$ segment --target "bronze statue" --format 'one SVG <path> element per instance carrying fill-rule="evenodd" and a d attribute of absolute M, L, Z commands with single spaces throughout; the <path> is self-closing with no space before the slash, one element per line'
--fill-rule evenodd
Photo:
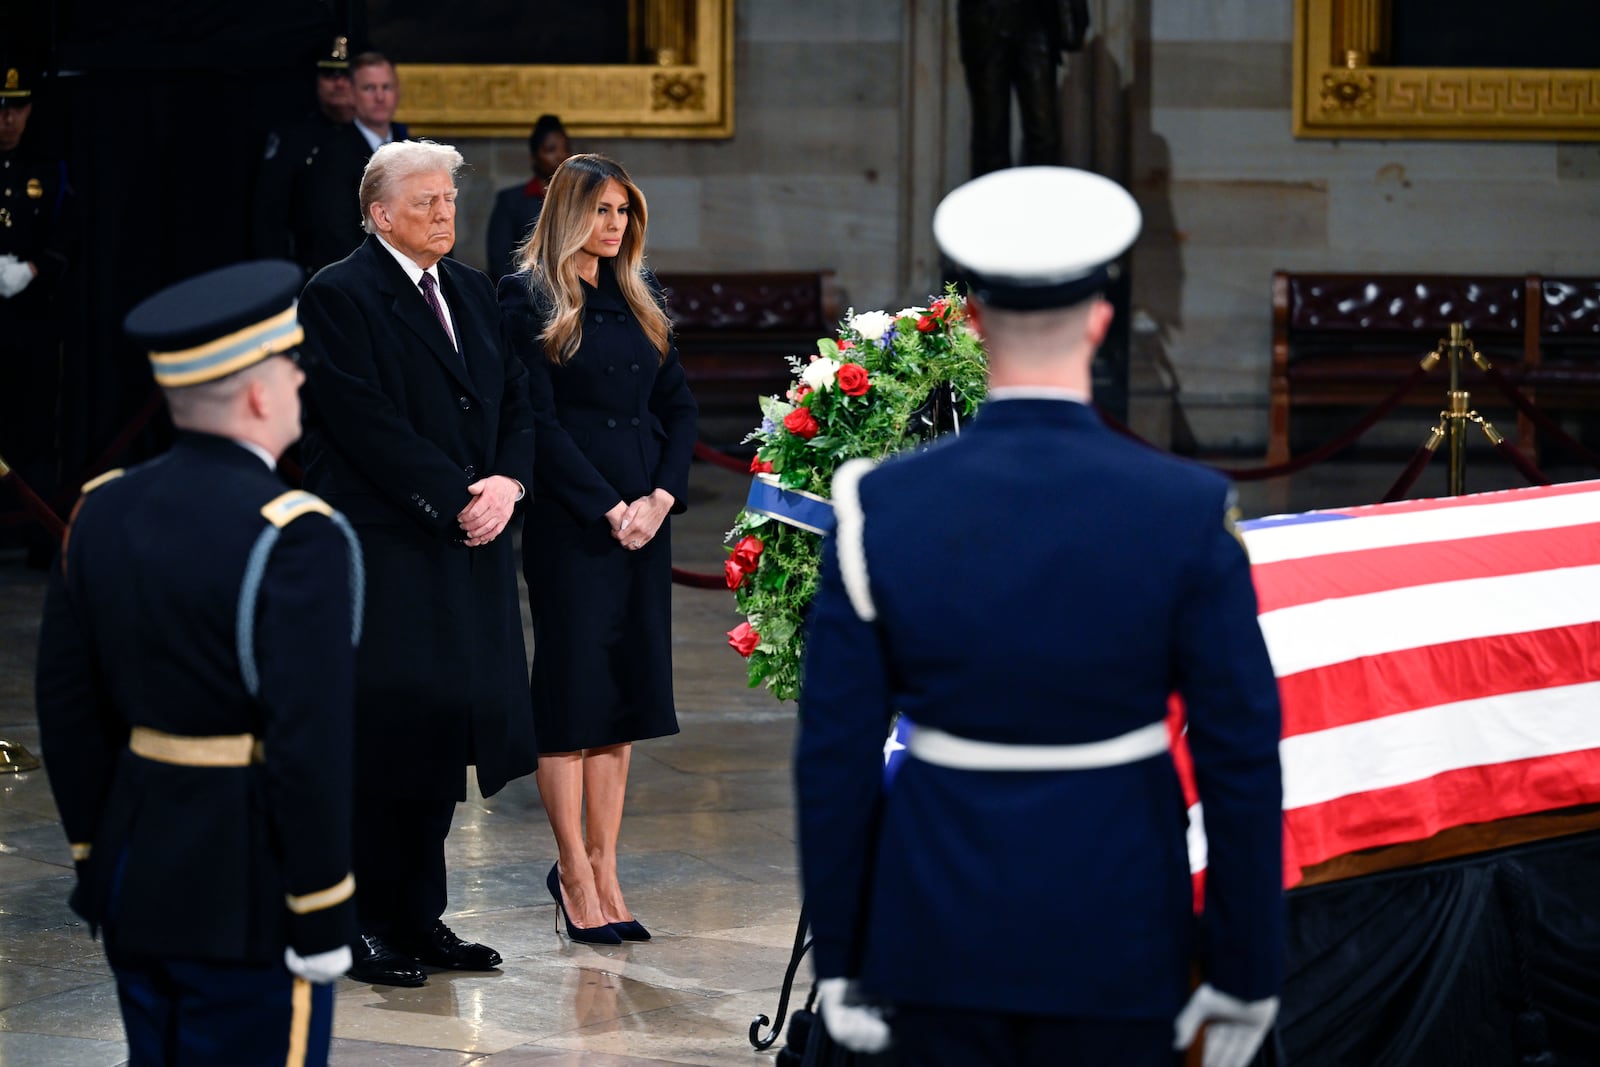
<path fill-rule="evenodd" d="M 1011 166 L 1010 106 L 1013 90 L 1018 98 L 1023 136 L 1022 164 L 1058 164 L 1063 163 L 1056 74 L 1061 52 L 1081 50 L 1088 27 L 1087 0 L 958 0 L 958 32 L 972 108 L 971 164 L 973 176 Z"/>

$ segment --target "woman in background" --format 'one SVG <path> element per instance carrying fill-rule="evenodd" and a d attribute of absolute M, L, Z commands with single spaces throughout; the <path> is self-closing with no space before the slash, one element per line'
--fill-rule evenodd
<path fill-rule="evenodd" d="M 698 415 L 671 337 L 660 286 L 643 265 L 647 213 L 644 197 L 619 164 L 596 154 L 570 157 L 554 172 L 536 228 L 520 251 L 521 272 L 500 280 L 499 297 L 515 347 L 528 367 L 535 409 L 554 414 L 538 422 L 534 498 L 524 529 L 523 559 L 535 632 L 531 690 L 539 748 L 537 783 L 556 840 L 558 859 L 546 881 L 572 939 L 603 944 L 651 937 L 625 905 L 617 874 L 617 847 L 632 741 L 677 733 L 671 674 L 671 561 L 668 514 L 683 512 Z"/>
<path fill-rule="evenodd" d="M 555 170 L 571 153 L 570 140 L 559 118 L 546 113 L 537 119 L 528 140 L 532 176 L 527 182 L 498 191 L 487 229 L 487 271 L 494 282 L 520 268 L 515 259 L 536 222 L 543 204 L 548 184 Z"/>

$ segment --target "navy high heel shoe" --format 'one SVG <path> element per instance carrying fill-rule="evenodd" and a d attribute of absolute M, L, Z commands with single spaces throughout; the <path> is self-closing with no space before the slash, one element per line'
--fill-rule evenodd
<path fill-rule="evenodd" d="M 558 874 L 558 865 L 552 865 L 547 878 L 547 888 L 558 907 L 557 927 L 559 931 L 561 921 L 565 921 L 566 935 L 571 941 L 590 944 L 617 945 L 622 944 L 622 937 L 607 924 L 591 928 L 583 928 L 573 924 L 565 906 Z"/>
<path fill-rule="evenodd" d="M 611 929 L 625 942 L 645 942 L 651 940 L 651 934 L 643 925 L 635 920 L 628 920 L 609 924 Z"/>

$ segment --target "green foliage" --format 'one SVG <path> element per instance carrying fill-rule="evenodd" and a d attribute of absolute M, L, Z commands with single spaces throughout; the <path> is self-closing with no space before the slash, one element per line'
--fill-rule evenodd
<path fill-rule="evenodd" d="M 846 316 L 837 339 L 819 339 L 818 352 L 807 360 L 789 358 L 797 379 L 785 398 L 764 397 L 759 401 L 764 422 L 745 439 L 758 445 L 754 469 L 769 470 L 783 487 L 828 497 L 836 468 L 852 458 L 882 459 L 922 440 L 915 416 L 936 389 L 948 383 L 953 404 L 963 420 L 974 413 L 986 390 L 986 364 L 980 340 L 966 323 L 964 302 L 952 287 L 928 308 L 908 308 L 893 316 L 880 312 Z M 816 591 L 822 540 L 816 535 L 780 521 L 742 509 L 728 537 L 730 557 L 740 566 L 730 576 L 740 612 L 760 639 L 748 656 L 750 686 L 765 685 L 781 700 L 795 699 L 799 692 L 804 640 L 804 613 Z"/>

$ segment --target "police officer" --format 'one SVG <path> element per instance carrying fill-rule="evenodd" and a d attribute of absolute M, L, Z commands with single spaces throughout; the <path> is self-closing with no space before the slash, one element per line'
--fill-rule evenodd
<path fill-rule="evenodd" d="M 62 442 L 56 439 L 63 421 L 57 411 L 63 372 L 60 296 L 81 241 L 80 218 L 63 160 L 44 150 L 27 129 L 33 110 L 36 75 L 26 67 L 3 66 L 0 76 L 0 452 L 41 495 L 54 491 Z"/>
<path fill-rule="evenodd" d="M 1248 559 L 1231 528 L 1229 486 L 1222 477 L 1110 433 L 1089 405 L 1090 360 L 1112 317 L 1100 294 L 1140 225 L 1129 194 L 1102 177 L 1058 167 L 997 171 L 951 192 L 934 216 L 935 239 L 969 289 L 971 321 L 987 343 L 991 389 L 985 406 L 963 435 L 873 469 L 863 461 L 842 467 L 833 487 L 838 529 L 825 546 L 821 585 L 813 605 L 796 759 L 801 856 L 824 1022 L 835 1039 L 860 1052 L 893 1042 L 904 1064 L 1172 1064 L 1206 1022 L 1208 1067 L 1243 1067 L 1273 1020 L 1283 969 L 1278 693 L 1256 616 Z M 1163 721 L 1170 693 L 1182 694 L 1210 848 L 1202 938 L 1196 936 L 1182 794 Z M 884 790 L 883 741 L 895 710 L 912 721 L 907 757 Z M 1190 996 L 1190 964 L 1198 953 L 1205 982 Z"/>
<path fill-rule="evenodd" d="M 254 250 L 258 256 L 294 259 L 309 273 L 347 253 L 360 239 L 354 232 L 360 221 L 354 182 L 341 198 L 335 189 L 318 180 L 334 155 L 347 145 L 345 138 L 354 133 L 355 97 L 351 79 L 349 37 L 335 37 L 328 53 L 317 62 L 317 109 L 301 120 L 269 135 L 258 178 L 252 212 Z M 332 240 L 333 235 L 349 232 L 349 240 Z"/>
<path fill-rule="evenodd" d="M 315 495 L 287 491 L 273 467 L 300 432 L 298 347 L 303 337 L 293 302 L 302 276 L 292 263 L 264 262 L 226 267 L 170 287 L 133 309 L 124 327 L 145 348 L 179 434 L 171 451 L 133 470 L 110 472 L 85 486 L 47 592 L 36 688 L 44 760 L 78 873 L 72 905 L 103 937 L 117 984 L 133 1064 L 324 1064 L 331 1032 L 332 980 L 349 968 L 355 929 L 349 829 L 353 650 L 361 619 L 361 555 L 348 523 Z"/>

